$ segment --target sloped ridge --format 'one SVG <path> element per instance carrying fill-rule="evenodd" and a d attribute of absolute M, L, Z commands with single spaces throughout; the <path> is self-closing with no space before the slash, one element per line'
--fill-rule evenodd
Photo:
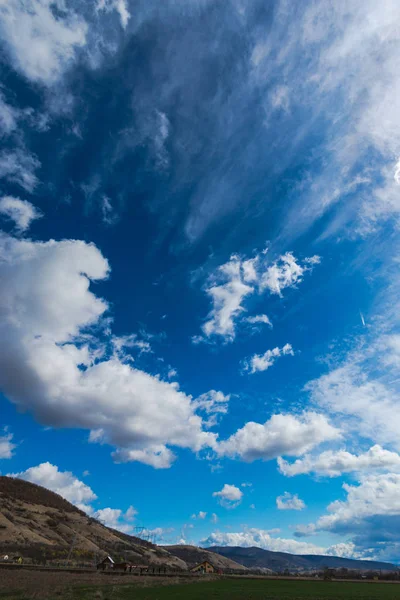
<path fill-rule="evenodd" d="M 175 556 L 149 542 L 107 527 L 77 508 L 57 494 L 35 484 L 8 477 L 0 476 L 0 554 L 20 553 L 25 557 L 34 561 L 56 562 L 65 559 L 71 553 L 72 559 L 79 563 L 92 566 L 100 557 L 110 554 L 118 561 L 128 560 L 139 565 L 149 565 L 181 570 L 187 569 L 186 563 Z"/>
<path fill-rule="evenodd" d="M 206 560 L 218 568 L 223 570 L 244 571 L 248 570 L 243 565 L 219 554 L 206 549 L 190 545 L 173 545 L 162 547 L 169 552 L 187 563 L 190 568 Z"/>
<path fill-rule="evenodd" d="M 6 476 L 0 476 L 0 493 L 5 496 L 11 498 L 30 504 L 38 504 L 49 508 L 53 508 L 67 512 L 76 512 L 86 517 L 85 513 L 56 493 L 36 484 L 19 479 Z"/>

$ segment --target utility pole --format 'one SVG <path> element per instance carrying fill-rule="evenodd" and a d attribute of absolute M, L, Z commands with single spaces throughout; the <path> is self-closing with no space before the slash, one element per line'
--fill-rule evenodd
<path fill-rule="evenodd" d="M 71 544 L 69 552 L 67 558 L 65 566 L 69 563 L 70 558 L 76 541 L 77 536 L 77 532 L 75 530 L 74 535 Z"/>

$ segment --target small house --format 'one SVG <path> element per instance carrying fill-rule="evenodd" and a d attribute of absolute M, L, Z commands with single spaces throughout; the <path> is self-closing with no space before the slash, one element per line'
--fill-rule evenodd
<path fill-rule="evenodd" d="M 217 571 L 213 564 L 206 560 L 191 568 L 190 571 L 194 573 L 216 573 Z"/>
<path fill-rule="evenodd" d="M 97 569 L 100 570 L 106 570 L 113 569 L 115 564 L 113 559 L 109 556 L 106 556 L 101 562 L 97 564 Z"/>

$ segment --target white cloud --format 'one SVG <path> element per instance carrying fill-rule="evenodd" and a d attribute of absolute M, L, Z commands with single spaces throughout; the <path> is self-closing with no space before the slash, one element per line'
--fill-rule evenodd
<path fill-rule="evenodd" d="M 372 474 L 361 477 L 359 485 L 351 485 L 344 483 L 342 487 L 347 492 L 347 497 L 345 501 L 337 500 L 331 503 L 328 507 L 329 514 L 319 518 L 316 525 L 316 529 L 335 531 L 340 531 L 344 525 L 350 529 L 359 527 L 359 522 L 366 518 L 378 515 L 391 516 L 400 515 L 400 473 L 388 473 L 386 474 Z"/>
<path fill-rule="evenodd" d="M 9 433 L 5 433 L 4 435 L 0 436 L 0 459 L 7 459 L 12 458 L 16 445 L 12 442 L 13 438 L 13 434 Z"/>
<path fill-rule="evenodd" d="M 306 268 L 301 266 L 291 252 L 287 252 L 286 254 L 280 257 L 280 259 L 267 268 L 261 277 L 260 284 L 260 290 L 268 289 L 273 294 L 281 296 L 284 289 L 288 287 L 292 287 L 301 281 Z"/>
<path fill-rule="evenodd" d="M 194 399 L 193 405 L 198 412 L 203 413 L 209 416 L 205 422 L 207 427 L 214 427 L 218 422 L 218 416 L 220 415 L 227 414 L 229 401 L 231 396 L 229 394 L 225 395 L 222 391 L 211 390 Z"/>
<path fill-rule="evenodd" d="M 126 0 L 97 0 L 96 8 L 97 12 L 102 10 L 108 12 L 115 10 L 119 15 L 121 26 L 125 29 L 131 17 Z"/>
<path fill-rule="evenodd" d="M 301 282 L 304 273 L 311 270 L 320 260 L 317 256 L 305 259 L 303 265 L 299 264 L 297 260 L 289 251 L 271 264 L 265 252 L 261 252 L 251 259 L 244 260 L 234 253 L 225 264 L 219 266 L 215 272 L 209 277 L 205 291 L 210 296 L 212 303 L 212 308 L 202 328 L 206 338 L 213 336 L 220 336 L 226 341 L 232 341 L 236 334 L 236 322 L 245 310 L 243 303 L 245 298 L 255 293 L 262 293 L 267 290 L 272 294 L 282 295 L 282 291 L 286 288 L 292 287 Z M 253 324 L 265 323 L 271 325 L 267 315 L 256 315 L 242 318 L 242 320 Z M 196 335 L 193 341 L 197 343 L 204 340 Z"/>
<path fill-rule="evenodd" d="M 325 139 L 317 150 L 325 158 L 318 174 L 310 170 L 295 191 L 296 200 L 290 214 L 285 215 L 288 229 L 297 234 L 318 219 L 336 203 L 340 205 L 333 220 L 328 227 L 328 233 L 332 235 L 349 224 L 350 236 L 357 229 L 364 234 L 375 229 L 378 223 L 392 216 L 398 219 L 400 206 L 392 169 L 387 168 L 400 153 L 399 84 L 397 61 L 400 46 L 396 25 L 400 15 L 399 4 L 394 0 L 383 0 L 383 4 L 378 6 L 374 0 L 359 1 L 348 3 L 339 1 L 329 5 L 320 0 L 312 3 L 294 21 L 285 3 L 281 3 L 274 14 L 273 24 L 268 34 L 261 34 L 256 40 L 252 55 L 253 80 L 268 96 L 265 126 L 273 131 L 277 98 L 290 101 L 291 115 L 303 114 L 301 126 L 289 114 L 282 123 L 280 134 L 285 141 L 291 135 L 291 149 L 293 153 L 305 138 L 317 131 L 324 131 Z M 269 94 L 271 80 L 275 81 L 275 89 L 284 89 L 285 93 Z M 365 180 L 372 174 L 369 182 L 351 187 L 353 182 Z"/>
<path fill-rule="evenodd" d="M 20 115 L 20 111 L 8 104 L 5 100 L 3 95 L 0 90 L 0 132 L 4 135 L 8 135 L 17 128 L 17 122 Z"/>
<path fill-rule="evenodd" d="M 135 510 L 133 506 L 130 506 L 125 513 L 120 509 L 114 509 L 109 507 L 95 511 L 92 516 L 97 519 L 106 526 L 120 531 L 124 533 L 133 533 L 134 529 L 132 522 L 137 514 L 136 508 Z"/>
<path fill-rule="evenodd" d="M 216 513 L 212 513 L 211 517 L 210 519 L 213 524 L 214 522 L 214 524 L 218 522 L 218 517 Z"/>
<path fill-rule="evenodd" d="M 10 474 L 9 476 L 25 480 L 42 486 L 58 494 L 85 512 L 91 513 L 92 509 L 89 504 L 94 501 L 97 497 L 91 489 L 91 488 L 75 477 L 71 472 L 65 471 L 60 471 L 58 467 L 49 462 L 45 462 L 33 467 L 28 468 L 26 471 Z"/>
<path fill-rule="evenodd" d="M 267 350 L 264 354 L 260 355 L 254 355 L 248 359 L 244 361 L 245 370 L 249 371 L 252 374 L 259 372 L 263 372 L 269 368 L 275 363 L 276 359 L 282 356 L 289 355 L 294 356 L 294 352 L 292 346 L 287 343 L 282 348 L 276 347 L 271 350 Z"/>
<path fill-rule="evenodd" d="M 141 353 L 145 353 L 152 352 L 151 345 L 147 340 L 143 340 L 139 338 L 137 334 L 131 334 L 123 336 L 112 336 L 112 343 L 115 355 L 121 359 L 126 356 L 126 350 L 129 349 L 135 348 Z"/>
<path fill-rule="evenodd" d="M 254 325 L 265 324 L 270 325 L 268 326 L 272 327 L 272 324 L 270 320 L 267 315 L 263 314 L 258 314 L 260 315 L 250 316 L 244 319 L 247 322 Z"/>
<path fill-rule="evenodd" d="M 347 496 L 345 500 L 336 500 L 327 507 L 327 514 L 323 515 L 314 523 L 304 526 L 299 526 L 294 534 L 300 537 L 314 534 L 321 531 L 326 531 L 342 536 L 352 536 L 345 544 L 352 544 L 355 550 L 353 554 L 384 560 L 396 560 L 400 547 L 398 536 L 400 524 L 400 473 L 387 473 L 385 474 L 370 474 L 361 476 L 357 485 L 350 485 L 344 482 L 343 487 Z"/>
<path fill-rule="evenodd" d="M 197 520 L 196 519 L 204 520 L 207 516 L 207 512 L 202 511 L 198 511 L 200 512 L 196 514 L 192 514 L 191 519 Z"/>
<path fill-rule="evenodd" d="M 281 552 L 287 552 L 295 554 L 323 554 L 327 551 L 325 548 L 309 543 L 291 539 L 279 538 L 272 537 L 269 530 L 265 530 L 254 528 L 249 528 L 244 531 L 238 532 L 214 532 L 206 539 L 200 541 L 201 545 L 206 547 L 211 546 L 229 546 L 252 547 L 257 547 L 272 551 Z"/>
<path fill-rule="evenodd" d="M 3 283 L 0 292 L 0 336 L 3 341 L 0 350 L 0 387 L 5 395 L 21 408 L 33 412 L 40 422 L 50 425 L 85 428 L 91 431 L 91 441 L 111 444 L 117 447 L 116 460 L 135 460 L 161 468 L 169 467 L 175 456 L 168 446 L 189 448 L 196 452 L 206 447 L 216 448 L 216 435 L 203 430 L 203 423 L 190 396 L 180 391 L 176 382 L 168 383 L 155 376 L 134 368 L 116 356 L 107 359 L 105 354 L 107 343 L 112 344 L 112 335 L 100 342 L 93 334 L 82 333 L 87 326 L 98 327 L 109 305 L 89 291 L 90 281 L 105 280 L 109 271 L 108 263 L 94 245 L 74 240 L 39 242 L 19 240 L 3 234 L 0 237 L 0 277 Z"/>
<path fill-rule="evenodd" d="M 16 148 L 12 151 L 7 151 L 3 150 L 0 154 L 0 179 L 5 178 L 9 181 L 19 185 L 28 192 L 32 192 L 38 183 L 38 179 L 34 172 L 41 166 L 39 160 L 33 155 L 21 148 Z"/>
<path fill-rule="evenodd" d="M 239 488 L 234 485 L 224 484 L 223 488 L 219 491 L 213 493 L 213 497 L 218 497 L 221 505 L 227 508 L 234 508 L 239 505 L 241 501 L 243 496 L 243 492 Z"/>
<path fill-rule="evenodd" d="M 103 222 L 107 225 L 114 225 L 118 220 L 118 215 L 114 211 L 110 198 L 104 195 L 101 200 L 101 205 L 102 218 Z"/>
<path fill-rule="evenodd" d="M 332 370 L 319 378 L 308 383 L 306 388 L 311 394 L 311 401 L 336 416 L 348 431 L 352 431 L 372 440 L 374 443 L 389 444 L 400 450 L 400 443 L 398 433 L 400 426 L 400 397 L 395 381 L 392 385 L 388 379 L 390 361 L 395 362 L 396 354 L 378 340 L 375 346 L 371 344 L 364 352 L 348 358 L 341 366 Z M 385 376 L 382 376 L 382 364 L 385 368 Z"/>
<path fill-rule="evenodd" d="M 217 450 L 220 456 L 237 456 L 248 462 L 259 459 L 268 460 L 283 455 L 290 455 L 295 456 L 302 455 L 323 442 L 340 438 L 340 432 L 328 422 L 325 416 L 312 412 L 305 412 L 298 417 L 290 414 L 276 414 L 263 424 L 252 422 L 247 423 L 227 440 L 220 442 Z"/>
<path fill-rule="evenodd" d="M 287 476 L 292 476 L 303 474 L 313 473 L 330 477 L 336 477 L 349 472 L 369 471 L 373 469 L 385 470 L 400 469 L 400 454 L 383 449 L 380 445 L 375 445 L 364 453 L 357 455 L 352 454 L 344 450 L 335 451 L 329 450 L 315 456 L 308 455 L 291 463 L 279 457 L 278 460 L 279 469 L 281 473 Z"/>
<path fill-rule="evenodd" d="M 284 492 L 284 494 L 276 498 L 276 505 L 279 510 L 303 510 L 306 506 L 303 500 L 299 498 L 298 494 L 292 494 L 288 492 Z"/>
<path fill-rule="evenodd" d="M 206 289 L 207 294 L 211 297 L 213 305 L 212 309 L 208 316 L 208 319 L 203 326 L 203 332 L 208 338 L 212 335 L 219 335 L 228 340 L 234 339 L 235 333 L 235 325 L 234 320 L 245 310 L 241 305 L 244 298 L 248 295 L 253 293 L 254 289 L 241 281 L 241 263 L 237 256 L 232 256 L 229 262 L 219 267 L 217 275 L 223 279 L 224 283 L 216 283 Z"/>
<path fill-rule="evenodd" d="M 47 84 L 55 83 L 68 66 L 75 58 L 77 49 L 86 44 L 87 25 L 85 21 L 74 12 L 66 9 L 65 3 L 61 0 L 0 0 L 0 31 L 6 50 L 10 57 L 14 68 L 31 80 Z M 55 14 L 54 7 L 58 8 L 58 15 Z"/>
<path fill-rule="evenodd" d="M 168 371 L 167 375 L 168 379 L 173 379 L 173 378 L 177 377 L 178 373 L 176 369 L 174 368 L 170 368 Z"/>
<path fill-rule="evenodd" d="M 32 204 L 25 200 L 10 196 L 4 196 L 0 198 L 0 215 L 3 215 L 14 221 L 17 229 L 21 232 L 25 232 L 29 228 L 32 221 L 40 218 L 44 215 Z"/>

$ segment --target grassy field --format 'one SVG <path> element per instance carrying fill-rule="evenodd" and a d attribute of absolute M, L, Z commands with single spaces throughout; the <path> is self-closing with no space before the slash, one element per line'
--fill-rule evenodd
<path fill-rule="evenodd" d="M 208 582 L 198 582 L 181 585 L 173 585 L 142 587 L 122 583 L 109 586 L 76 586 L 59 589 L 52 594 L 41 596 L 39 588 L 31 595 L 22 590 L 11 592 L 0 592 L 0 600 L 24 600 L 28 598 L 38 599 L 43 597 L 56 600 L 209 600 L 301 600 L 305 599 L 320 600 L 350 600 L 354 599 L 371 600 L 400 599 L 400 584 L 304 581 L 267 580 L 249 579 L 228 579 Z"/>

